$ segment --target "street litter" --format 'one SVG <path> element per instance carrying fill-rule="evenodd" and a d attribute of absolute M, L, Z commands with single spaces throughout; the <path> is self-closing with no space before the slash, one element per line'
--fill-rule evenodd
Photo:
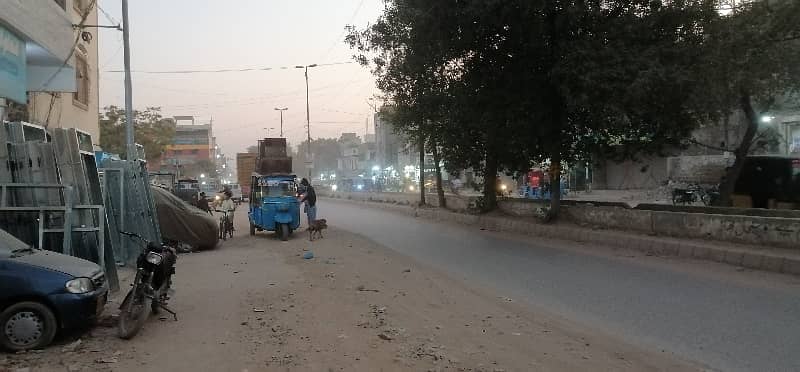
<path fill-rule="evenodd" d="M 306 259 L 310 259 L 314 258 L 314 256 L 313 252 L 309 251 L 303 254 L 303 258 Z"/>

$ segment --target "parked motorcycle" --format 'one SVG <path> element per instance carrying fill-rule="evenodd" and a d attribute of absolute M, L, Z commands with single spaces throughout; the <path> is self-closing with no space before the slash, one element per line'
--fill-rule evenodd
<path fill-rule="evenodd" d="M 156 314 L 162 309 L 173 315 L 177 322 L 177 314 L 167 307 L 168 293 L 171 287 L 177 255 L 174 249 L 166 245 L 153 243 L 135 233 L 121 232 L 121 234 L 135 238 L 143 243 L 143 249 L 137 259 L 137 272 L 131 289 L 120 306 L 120 312 L 118 326 L 118 336 L 124 339 L 129 339 L 135 336 L 148 318 L 151 312 Z"/>
<path fill-rule="evenodd" d="M 701 201 L 705 206 L 714 205 L 719 198 L 719 191 L 717 186 L 707 189 L 705 189 L 699 185 L 695 184 L 689 184 L 687 188 L 683 189 L 679 188 L 673 189 L 672 194 L 672 199 L 673 205 L 683 204 L 684 205 L 690 205 Z"/>

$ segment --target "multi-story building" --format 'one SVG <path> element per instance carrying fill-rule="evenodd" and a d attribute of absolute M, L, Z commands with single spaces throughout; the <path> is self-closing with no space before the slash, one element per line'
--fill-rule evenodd
<path fill-rule="evenodd" d="M 92 1 L 84 0 L 27 1 L 9 0 L 0 0 L 0 101 L 9 100 L 24 108 L 22 120 L 52 128 L 57 127 L 74 127 L 92 134 L 94 142 L 99 142 L 98 116 L 98 29 L 89 27 L 82 28 L 73 26 L 81 23 L 85 16 L 84 25 L 97 25 L 97 10 Z M 0 102 L 0 111 L 4 111 L 5 105 Z"/>
<path fill-rule="evenodd" d="M 212 124 L 205 124 L 203 125 L 177 125 L 174 139 L 172 144 L 166 147 L 161 159 L 161 168 L 168 171 L 171 167 L 188 168 L 197 165 L 207 164 L 213 167 L 216 152 L 212 128 Z M 187 176 L 196 177 L 200 175 L 186 174 Z"/>

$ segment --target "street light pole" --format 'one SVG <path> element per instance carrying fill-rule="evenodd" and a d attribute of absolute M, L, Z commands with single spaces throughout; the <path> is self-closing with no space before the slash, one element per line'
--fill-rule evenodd
<path fill-rule="evenodd" d="M 130 58 L 130 48 L 129 31 L 130 27 L 129 23 L 128 0 L 122 0 L 122 14 L 124 67 L 125 72 L 124 83 L 125 101 L 126 123 L 126 137 L 127 159 L 129 161 L 135 160 L 137 156 L 137 151 L 135 146 L 132 101 L 132 88 Z"/>
<path fill-rule="evenodd" d="M 276 108 L 273 110 L 279 111 L 280 113 L 280 137 L 282 138 L 284 137 L 283 124 L 283 112 L 289 109 L 287 108 Z"/>
<path fill-rule="evenodd" d="M 310 163 L 312 155 L 311 152 L 310 122 L 310 113 L 309 90 L 309 85 L 308 68 L 317 67 L 317 63 L 305 66 L 296 66 L 296 68 L 304 69 L 305 73 L 307 100 L 307 158 L 306 163 Z M 307 164 L 308 172 L 308 177 L 310 183 L 312 176 L 310 164 Z"/>

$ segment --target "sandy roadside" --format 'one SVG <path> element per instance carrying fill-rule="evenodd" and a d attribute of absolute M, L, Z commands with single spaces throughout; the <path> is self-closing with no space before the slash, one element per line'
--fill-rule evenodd
<path fill-rule="evenodd" d="M 333 229 L 324 239 L 281 250 L 282 259 L 302 273 L 302 280 L 281 291 L 268 291 L 250 300 L 242 315 L 248 322 L 247 332 L 252 341 L 252 370 L 259 370 L 265 357 L 270 370 L 357 371 L 429 370 L 488 371 L 595 371 L 698 370 L 696 367 L 656 352 L 646 352 L 595 332 L 570 325 L 557 317 L 535 312 L 511 299 L 498 297 L 485 290 L 468 288 L 444 274 L 356 235 Z M 309 260 L 300 258 L 309 249 L 316 255 Z M 266 309 L 265 314 L 251 313 L 253 309 Z"/>
<path fill-rule="evenodd" d="M 81 344 L 71 349 L 71 338 L 42 351 L 16 355 L 0 354 L 0 371 L 306 371 L 685 371 L 699 369 L 663 353 L 644 351 L 596 331 L 584 328 L 511 299 L 498 297 L 490 289 L 472 288 L 446 274 L 346 231 L 332 229 L 320 240 L 310 243 L 305 234 L 298 234 L 288 242 L 279 242 L 263 232 L 255 237 L 239 235 L 215 251 L 180 256 L 175 284 L 177 293 L 171 305 L 180 315 L 180 322 L 152 318 L 131 342 L 116 338 L 113 323 L 80 336 Z M 241 215 L 237 222 L 240 232 L 247 230 Z M 316 255 L 311 259 L 301 258 L 308 249 Z"/>

